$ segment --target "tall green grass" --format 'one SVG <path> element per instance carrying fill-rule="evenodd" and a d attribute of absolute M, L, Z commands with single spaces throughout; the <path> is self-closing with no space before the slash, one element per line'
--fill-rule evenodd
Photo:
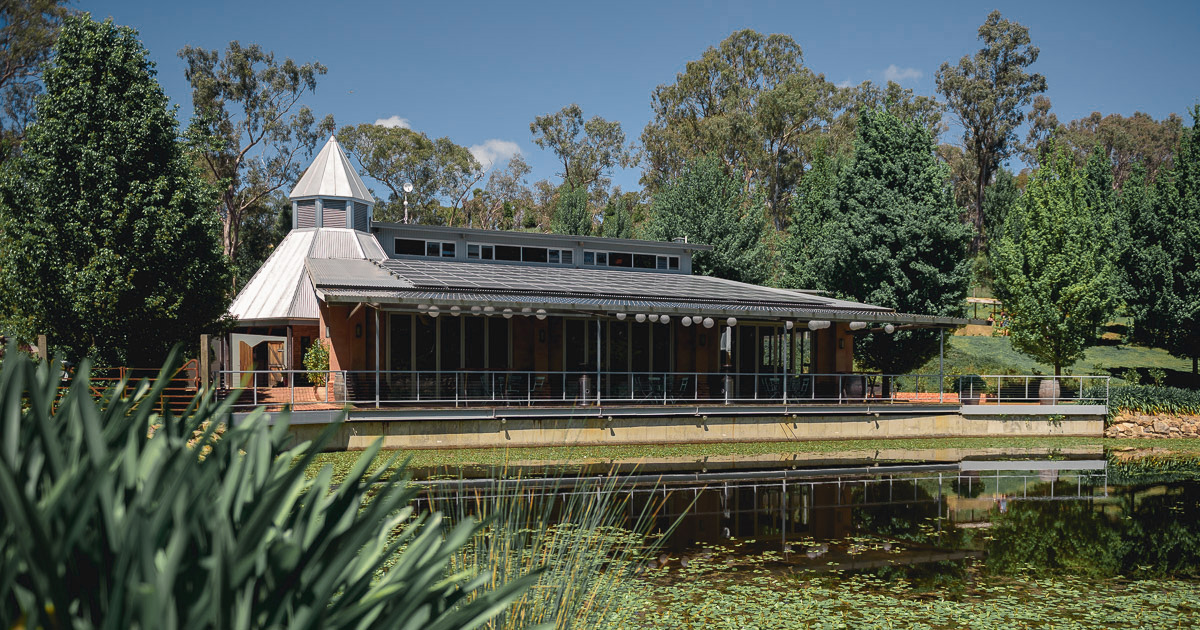
<path fill-rule="evenodd" d="M 1144 385 L 1111 388 L 1109 395 L 1109 403 L 1110 415 L 1116 415 L 1120 413 L 1151 414 L 1200 415 L 1200 391 L 1171 387 L 1164 387 Z"/>
<path fill-rule="evenodd" d="M 659 550 L 659 544 L 677 522 L 660 522 L 663 494 L 650 492 L 645 500 L 635 500 L 632 486 L 617 475 L 571 479 L 557 478 L 551 469 L 544 478 L 509 479 L 499 470 L 496 479 L 482 486 L 463 481 L 447 483 L 427 494 L 437 509 L 457 519 L 482 518 L 486 525 L 453 560 L 454 568 L 484 576 L 484 589 L 495 588 L 539 570 L 533 587 L 487 624 L 488 628 L 508 630 L 536 625 L 563 629 L 596 627 L 617 614 L 619 607 L 637 595 L 636 575 Z M 652 537 L 651 531 L 661 524 L 665 530 Z"/>

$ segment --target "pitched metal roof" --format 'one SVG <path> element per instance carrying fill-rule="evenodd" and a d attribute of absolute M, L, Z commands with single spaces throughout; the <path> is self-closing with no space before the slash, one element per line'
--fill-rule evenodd
<path fill-rule="evenodd" d="M 318 310 L 314 287 L 305 266 L 306 259 L 342 259 L 377 260 L 384 258 L 382 250 L 371 235 L 344 228 L 310 228 L 292 230 L 276 248 L 236 297 L 228 312 L 239 321 L 249 323 L 270 321 L 275 322 L 300 319 L 318 319 Z"/>
<path fill-rule="evenodd" d="M 785 304 L 809 308 L 827 308 L 887 312 L 891 309 L 841 300 L 825 296 L 747 284 L 713 277 L 661 272 L 507 265 L 441 260 L 389 259 L 382 263 L 384 268 L 418 288 L 476 292 L 508 292 L 543 295 L 604 297 L 611 301 L 650 299 L 663 300 L 679 300 L 698 303 L 742 303 Z"/>
<path fill-rule="evenodd" d="M 373 196 L 353 167 L 335 137 L 331 136 L 288 196 L 292 199 L 319 197 L 328 197 L 354 199 L 370 204 L 376 203 Z"/>

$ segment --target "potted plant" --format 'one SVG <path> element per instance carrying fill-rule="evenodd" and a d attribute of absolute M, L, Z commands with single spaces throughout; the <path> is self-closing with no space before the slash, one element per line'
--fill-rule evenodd
<path fill-rule="evenodd" d="M 308 371 L 307 378 L 314 388 L 314 394 L 321 398 L 320 389 L 326 386 L 329 378 L 329 351 L 323 339 L 317 339 L 315 343 L 311 345 L 305 353 L 303 359 L 304 368 Z"/>

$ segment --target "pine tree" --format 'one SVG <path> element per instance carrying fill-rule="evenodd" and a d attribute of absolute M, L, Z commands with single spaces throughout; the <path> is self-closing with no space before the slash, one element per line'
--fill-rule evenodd
<path fill-rule="evenodd" d="M 199 332 L 211 328 L 227 309 L 230 267 L 221 254 L 215 192 L 194 170 L 166 96 L 154 78 L 154 67 L 133 29 L 95 22 L 86 14 L 67 18 L 44 76 L 46 94 L 38 103 L 37 122 L 28 128 L 22 155 L 0 179 L 1 272 L 9 319 L 22 337 L 44 332 L 72 360 L 88 355 L 107 363 L 148 366 L 160 364 L 172 344 L 186 340 L 191 348 Z"/>
<path fill-rule="evenodd" d="M 1011 335 L 1014 348 L 1054 368 L 1056 375 L 1082 357 L 1087 348 L 1098 341 L 1098 329 L 1113 313 L 1117 300 L 1118 279 L 1115 261 L 1117 249 L 1112 242 L 1111 213 L 1099 199 L 1086 173 L 1078 169 L 1070 152 L 1060 147 L 1050 154 L 1032 179 L 1019 203 L 1010 212 L 995 253 L 996 293 L 1012 316 Z"/>
<path fill-rule="evenodd" d="M 893 308 L 900 312 L 962 317 L 971 273 L 967 254 L 972 232 L 960 219 L 961 210 L 954 203 L 947 166 L 936 157 L 933 135 L 917 120 L 903 120 L 885 109 L 862 112 L 852 162 L 840 171 L 828 220 L 816 238 L 822 250 L 814 277 L 821 287 L 847 299 Z M 903 373 L 926 362 L 939 352 L 939 332 L 931 328 L 862 335 L 855 343 L 855 357 L 862 365 L 890 373 Z"/>

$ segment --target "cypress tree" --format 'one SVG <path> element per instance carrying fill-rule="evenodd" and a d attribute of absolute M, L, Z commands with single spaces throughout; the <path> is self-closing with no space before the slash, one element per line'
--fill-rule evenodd
<path fill-rule="evenodd" d="M 971 271 L 967 255 L 972 231 L 960 220 L 961 210 L 954 203 L 947 166 L 935 156 L 934 140 L 928 129 L 917 120 L 903 120 L 885 109 L 864 111 L 860 118 L 852 163 L 840 170 L 829 219 L 818 236 L 822 250 L 814 277 L 825 288 L 846 299 L 892 308 L 901 312 L 945 316 L 963 316 Z M 855 341 L 855 359 L 863 365 L 889 373 L 902 373 L 923 364 L 939 352 L 939 332 L 930 328 L 864 335 Z"/>

